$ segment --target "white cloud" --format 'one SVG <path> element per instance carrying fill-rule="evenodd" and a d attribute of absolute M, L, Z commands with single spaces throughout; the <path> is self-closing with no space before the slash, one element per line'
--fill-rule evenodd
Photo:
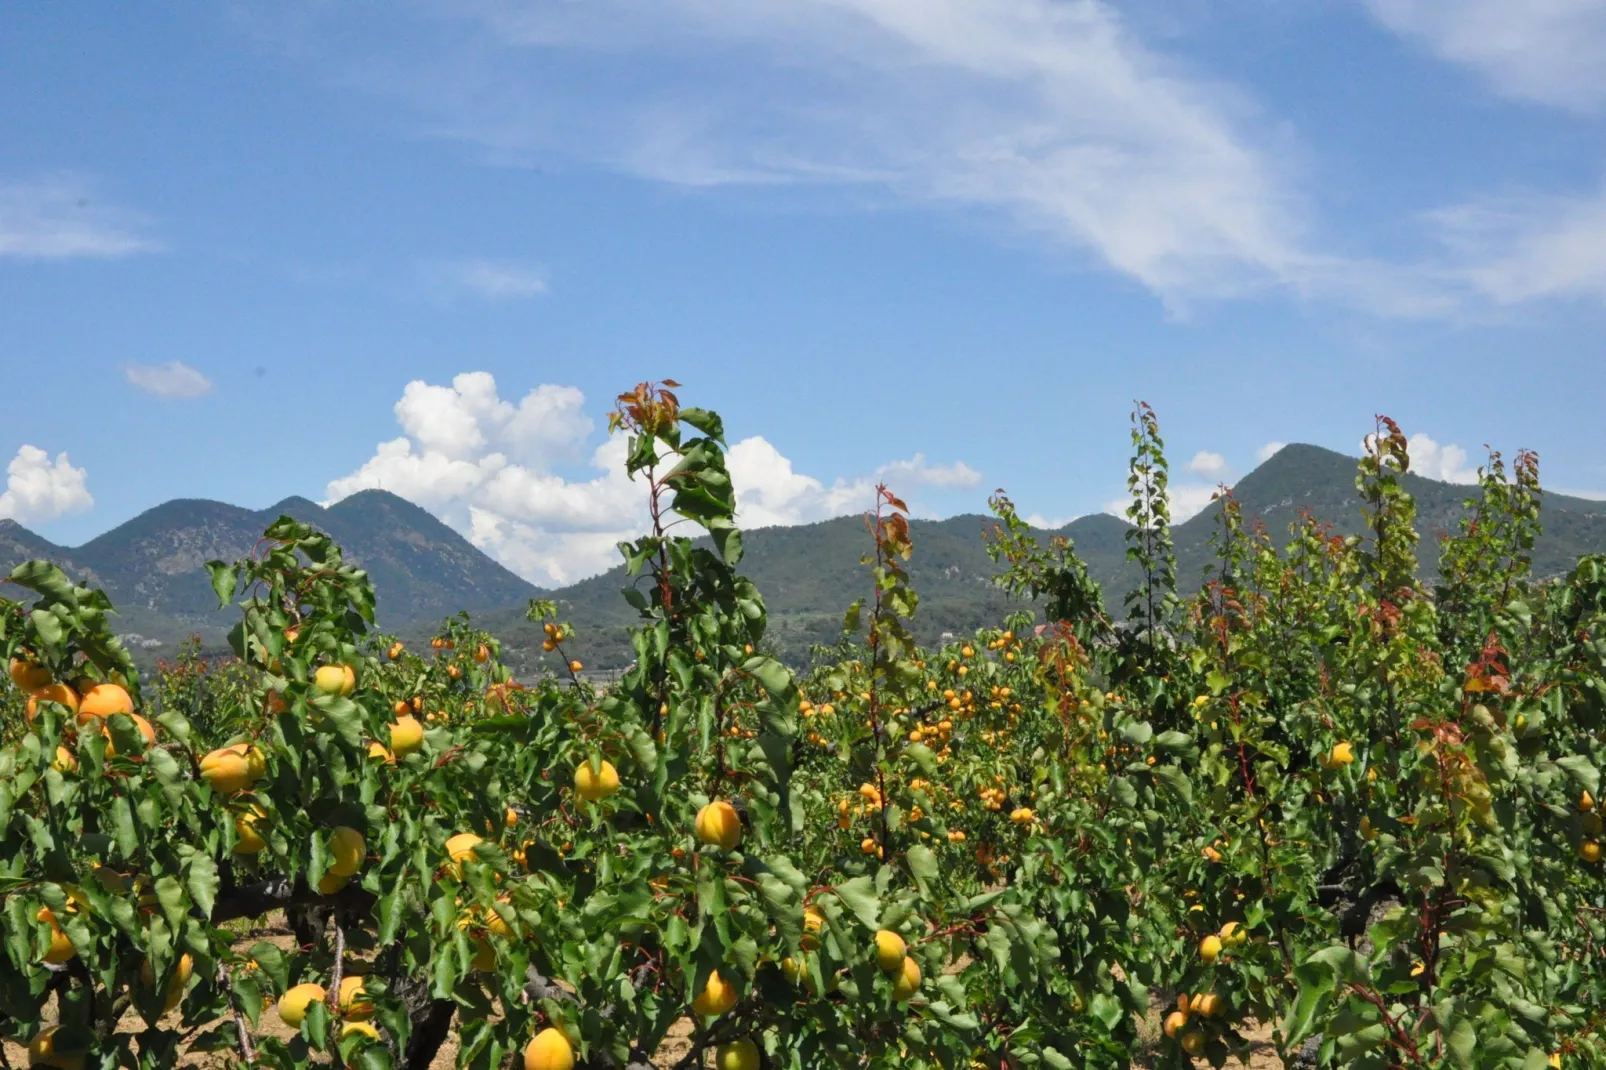
<path fill-rule="evenodd" d="M 1042 530 L 1054 531 L 1064 527 L 1084 514 L 1071 515 L 1060 517 L 1050 517 L 1041 513 L 1031 513 L 1024 518 L 1026 522 L 1033 527 Z"/>
<path fill-rule="evenodd" d="M 1257 463 L 1264 463 L 1285 447 L 1287 443 L 1279 441 L 1269 441 L 1259 448 L 1256 453 L 1256 457 Z"/>
<path fill-rule="evenodd" d="M 616 543 L 637 536 L 647 526 L 645 487 L 624 476 L 625 440 L 617 436 L 589 449 L 595 426 L 579 389 L 553 385 L 537 386 L 515 405 L 501 398 L 493 376 L 477 371 L 456 376 L 449 387 L 411 381 L 393 409 L 404 435 L 379 445 L 374 456 L 352 474 L 330 482 L 325 495 L 332 502 L 369 487 L 389 490 L 434 512 L 514 571 L 543 586 L 564 585 L 617 564 Z M 896 491 L 925 487 L 941 490 L 976 485 L 981 476 L 963 463 L 932 465 L 921 454 L 880 467 L 875 475 L 826 483 L 795 471 L 791 461 L 757 435 L 732 444 L 726 460 L 738 495 L 738 520 L 747 529 L 808 522 L 873 508 L 875 482 L 887 478 Z M 570 479 L 556 469 L 579 463 L 595 475 L 588 479 Z"/>
<path fill-rule="evenodd" d="M 1427 478 L 1453 483 L 1466 484 L 1476 482 L 1477 476 L 1476 466 L 1468 465 L 1468 455 L 1465 449 L 1453 444 L 1442 446 L 1426 434 L 1421 432 L 1408 436 L 1408 448 L 1412 472 Z"/>
<path fill-rule="evenodd" d="M 1441 284 L 1412 271 L 1328 254 L 1313 247 L 1308 206 L 1294 186 L 1302 150 L 1242 93 L 1147 45 L 1117 3 L 1104 0 L 541 0 L 420 1 L 409 33 L 376 33 L 350 23 L 340 6 L 303 4 L 296 17 L 263 8 L 256 29 L 294 38 L 297 55 L 319 55 L 340 84 L 403 102 L 427 135 L 459 141 L 490 161 L 545 167 L 574 161 L 683 187 L 787 185 L 845 192 L 859 208 L 885 201 L 992 212 L 1135 280 L 1173 305 L 1278 287 L 1393 313 L 1438 312 L 1451 303 Z"/>
<path fill-rule="evenodd" d="M 0 497 L 0 518 L 10 518 L 22 523 L 42 522 L 89 509 L 93 504 L 93 498 L 87 488 L 87 471 L 72 466 L 66 452 L 59 453 L 53 461 L 45 450 L 24 443 L 8 465 L 6 490 Z"/>
<path fill-rule="evenodd" d="M 491 301 L 524 300 L 548 293 L 547 272 L 539 266 L 519 262 L 484 259 L 465 259 L 434 262 L 421 265 L 421 271 L 426 282 L 441 296 L 448 299 L 465 296 Z"/>
<path fill-rule="evenodd" d="M 1201 512 L 1210 505 L 1219 489 L 1219 484 L 1208 484 L 1188 482 L 1171 482 L 1168 486 L 1167 500 L 1170 512 L 1170 522 L 1174 525 L 1181 524 Z M 1125 520 L 1127 510 L 1133 502 L 1129 496 L 1108 500 L 1103 507 L 1105 512 Z"/>
<path fill-rule="evenodd" d="M 0 258 L 59 260 L 78 258 L 116 258 L 159 248 L 146 234 L 147 225 L 140 216 L 109 204 L 101 203 L 90 182 L 78 175 L 63 174 L 31 181 L 0 182 Z"/>
<path fill-rule="evenodd" d="M 1468 484 L 1478 481 L 1476 466 L 1469 464 L 1467 451 L 1456 444 L 1442 445 L 1425 433 L 1418 432 L 1407 437 L 1407 449 L 1410 461 L 1410 473 L 1424 477 L 1449 483 Z M 1369 434 L 1361 439 L 1360 448 L 1363 453 L 1369 452 L 1374 436 Z"/>
<path fill-rule="evenodd" d="M 1580 197 L 1547 197 L 1468 204 L 1440 210 L 1429 217 L 1442 240 L 1452 249 L 1460 266 L 1453 270 L 1463 285 L 1495 303 L 1505 305 L 1543 298 L 1589 297 L 1606 299 L 1606 190 Z"/>
<path fill-rule="evenodd" d="M 1196 475 L 1207 478 L 1218 479 L 1225 477 L 1228 473 L 1228 467 L 1226 459 L 1222 454 L 1210 451 L 1201 451 L 1196 453 L 1186 466 L 1186 470 Z"/>
<path fill-rule="evenodd" d="M 895 486 L 929 486 L 947 489 L 969 488 L 978 485 L 981 480 L 981 474 L 961 461 L 948 466 L 928 464 L 923 454 L 917 452 L 910 460 L 896 461 L 879 468 L 876 473 L 878 478 L 886 480 Z"/>
<path fill-rule="evenodd" d="M 210 393 L 213 388 L 212 380 L 196 369 L 176 360 L 163 364 L 125 366 L 124 373 L 129 382 L 138 389 L 160 397 L 173 398 L 196 398 Z"/>
<path fill-rule="evenodd" d="M 1394 32 L 1421 42 L 1441 58 L 1475 69 L 1504 95 L 1580 111 L 1593 111 L 1606 102 L 1606 5 L 1597 0 L 1366 0 L 1371 12 Z"/>

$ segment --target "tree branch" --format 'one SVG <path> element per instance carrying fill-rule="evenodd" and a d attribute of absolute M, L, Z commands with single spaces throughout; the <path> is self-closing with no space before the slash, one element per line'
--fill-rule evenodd
<path fill-rule="evenodd" d="M 355 885 L 348 885 L 332 896 L 321 895 L 301 881 L 278 876 L 252 884 L 228 888 L 221 892 L 214 905 L 210 921 L 214 925 L 241 918 L 260 916 L 273 910 L 309 906 L 325 906 L 360 914 L 371 912 L 376 897 Z"/>

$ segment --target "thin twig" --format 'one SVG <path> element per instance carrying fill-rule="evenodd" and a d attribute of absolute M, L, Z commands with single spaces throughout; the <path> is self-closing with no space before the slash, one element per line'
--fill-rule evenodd
<path fill-rule="evenodd" d="M 217 983 L 224 989 L 236 1030 L 238 1042 L 242 1058 L 247 1065 L 254 1065 L 255 1053 L 246 1022 L 234 998 L 230 976 L 226 966 L 220 963 L 218 968 Z"/>

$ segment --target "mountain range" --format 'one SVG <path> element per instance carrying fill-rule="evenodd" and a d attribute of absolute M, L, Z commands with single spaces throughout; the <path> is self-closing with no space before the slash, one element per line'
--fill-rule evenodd
<path fill-rule="evenodd" d="M 481 552 L 463 537 L 423 509 L 391 493 L 376 490 L 357 493 L 328 508 L 295 496 L 262 510 L 252 510 L 210 500 L 177 499 L 155 507 L 76 548 L 59 547 L 11 520 L 0 520 L 0 571 L 7 571 L 23 560 L 44 558 L 60 564 L 75 580 L 107 590 L 136 649 L 158 650 L 194 632 L 214 642 L 233 623 L 235 610 L 220 610 L 203 565 L 211 559 L 235 560 L 249 555 L 271 522 L 285 514 L 325 531 L 340 544 L 349 561 L 369 571 L 380 597 L 379 614 L 383 626 L 399 626 L 439 618 L 463 608 L 486 610 L 526 604 L 539 590 Z"/>
<path fill-rule="evenodd" d="M 543 592 L 495 562 L 426 511 L 386 491 L 356 493 L 327 509 L 299 497 L 256 511 L 211 501 L 175 500 L 156 507 L 78 548 L 59 547 L 11 521 L 0 521 L 0 570 L 34 557 L 55 560 L 77 578 L 107 590 L 147 660 L 170 651 L 173 643 L 194 632 L 215 648 L 235 611 L 218 611 L 202 565 L 211 558 L 234 559 L 248 554 L 269 522 L 284 513 L 327 531 L 376 582 L 381 626 L 412 641 L 424 638 L 441 618 L 463 608 L 504 640 L 514 666 L 528 671 L 541 659 L 539 626 L 524 620 L 526 602 L 537 595 L 555 599 L 579 631 L 572 651 L 594 668 L 618 667 L 630 656 L 626 630 L 635 616 L 618 593 L 628 580 L 621 567 L 553 592 Z M 835 641 L 846 606 L 868 591 L 868 575 L 859 560 L 870 546 L 861 517 L 843 517 L 817 523 L 747 532 L 742 570 L 756 582 L 770 609 L 773 641 L 784 657 L 801 662 L 811 644 Z M 925 641 L 969 630 L 1018 609 L 990 581 L 995 570 L 980 537 L 990 518 L 969 513 L 939 521 L 911 521 L 911 581 L 921 597 L 915 630 Z M 1246 521 L 1257 517 L 1279 537 L 1304 509 L 1343 535 L 1359 531 L 1362 521 L 1353 458 L 1313 445 L 1287 446 L 1233 486 Z M 1549 494 L 1543 498 L 1544 533 L 1533 554 L 1536 574 L 1559 575 L 1585 552 L 1606 552 L 1606 502 Z M 1125 521 L 1099 513 L 1038 536 L 1069 536 L 1114 610 L 1135 579 L 1125 558 Z M 1472 488 L 1408 475 L 1403 482 L 1416 499 L 1423 572 L 1435 569 L 1439 537 L 1453 532 Z M 1216 509 L 1211 507 L 1173 529 L 1184 591 L 1198 583 L 1207 562 Z"/>

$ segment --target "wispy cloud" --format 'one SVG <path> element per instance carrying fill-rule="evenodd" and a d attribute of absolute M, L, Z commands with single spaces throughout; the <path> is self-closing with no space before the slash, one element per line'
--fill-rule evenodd
<path fill-rule="evenodd" d="M 393 25 L 385 35 L 357 31 L 337 8 L 303 8 L 293 27 L 298 55 L 319 40 L 325 63 L 341 83 L 405 103 L 426 135 L 456 140 L 497 161 L 596 166 L 684 187 L 786 185 L 945 209 L 987 212 L 1139 282 L 1178 310 L 1194 302 L 1276 289 L 1395 314 L 1434 314 L 1454 305 L 1442 282 L 1420 272 L 1324 251 L 1297 177 L 1302 149 L 1240 92 L 1148 46 L 1113 3 L 1093 0 L 593 0 L 490 0 L 469 4 L 420 0 L 429 22 Z"/>
<path fill-rule="evenodd" d="M 538 265 L 512 261 L 471 258 L 457 260 L 433 261 L 420 265 L 420 271 L 426 283 L 441 297 L 451 299 L 467 296 L 490 301 L 522 300 L 540 296 L 549 292 L 546 270 Z"/>
<path fill-rule="evenodd" d="M 1536 197 L 1472 203 L 1441 210 L 1430 215 L 1438 234 L 1452 252 L 1460 282 L 1490 302 L 1506 305 L 1546 298 L 1606 298 L 1606 190 L 1578 197 Z"/>
<path fill-rule="evenodd" d="M 79 258 L 115 258 L 156 250 L 160 247 L 148 234 L 149 224 L 141 215 L 101 201 L 90 180 L 75 174 L 59 174 L 30 180 L 0 180 L 0 258 L 59 260 Z"/>
<path fill-rule="evenodd" d="M 1606 5 L 1596 0 L 1366 0 L 1374 16 L 1397 33 L 1422 43 L 1441 58 L 1476 70 L 1504 95 L 1584 112 L 1596 111 L 1606 104 Z"/>
<path fill-rule="evenodd" d="M 145 365 L 133 364 L 125 366 L 124 373 L 128 381 L 139 390 L 159 397 L 188 399 L 203 396 L 211 392 L 214 384 L 207 376 L 191 366 L 175 360 L 166 363 Z"/>

